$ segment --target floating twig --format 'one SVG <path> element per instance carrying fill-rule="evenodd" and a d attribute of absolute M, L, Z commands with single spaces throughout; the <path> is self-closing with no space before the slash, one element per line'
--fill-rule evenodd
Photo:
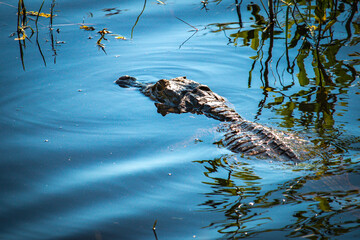
<path fill-rule="evenodd" d="M 24 31 L 27 22 L 26 13 L 26 9 L 23 0 L 19 0 L 18 5 L 18 10 L 17 15 L 18 13 L 17 24 L 17 32 L 18 38 L 16 38 L 14 39 L 19 41 L 20 56 L 23 69 L 24 71 L 25 69 L 24 58 L 24 54 L 23 49 L 26 45 L 25 44 L 25 40 L 26 36 L 25 29 Z M 22 18 L 21 16 L 22 14 Z"/>
<path fill-rule="evenodd" d="M 179 47 L 179 49 L 188 41 L 199 31 L 195 31 L 192 35 L 185 40 Z"/>
<path fill-rule="evenodd" d="M 131 39 L 133 39 L 133 33 L 134 29 L 138 22 L 145 9 L 147 0 L 144 0 L 144 4 L 143 8 L 141 12 L 138 16 L 135 22 L 135 23 L 132 28 L 131 33 Z"/>
<path fill-rule="evenodd" d="M 155 230 L 156 229 L 157 219 L 154 221 L 153 228 L 151 229 Z"/>
<path fill-rule="evenodd" d="M 105 35 L 111 33 L 111 32 L 106 29 L 108 28 L 105 28 L 103 29 L 97 33 L 101 34 L 101 36 L 97 41 L 97 45 L 103 50 L 105 54 L 107 54 L 105 50 L 105 45 L 100 42 L 104 39 L 107 40 L 105 37 Z"/>
<path fill-rule="evenodd" d="M 80 28 L 80 29 L 84 29 L 86 31 L 93 31 L 96 29 L 92 26 L 81 25 Z"/>
<path fill-rule="evenodd" d="M 153 228 L 152 228 L 155 238 L 155 240 L 159 240 L 158 239 L 156 232 L 156 229 L 157 219 L 156 219 L 153 225 Z"/>
<path fill-rule="evenodd" d="M 45 1 L 46 0 L 43 0 L 43 1 L 39 9 L 38 13 L 39 13 L 36 18 L 35 22 L 36 30 L 36 42 L 40 53 L 43 60 L 45 67 L 46 65 L 46 61 L 41 49 L 38 39 L 38 27 L 37 25 L 38 19 L 40 15 L 40 13 L 42 9 L 43 5 Z"/>
<path fill-rule="evenodd" d="M 53 10 L 55 6 L 55 0 L 52 0 L 50 12 L 50 28 L 52 28 L 53 21 L 52 20 L 54 15 L 53 14 Z"/>
<path fill-rule="evenodd" d="M 41 16 L 41 10 L 43 6 L 45 0 L 43 0 L 43 1 L 40 7 L 37 15 L 35 16 L 37 16 L 35 22 L 36 28 L 37 30 L 37 24 L 39 16 Z"/>
<path fill-rule="evenodd" d="M 198 29 L 187 22 L 175 16 L 175 18 L 176 18 L 181 21 L 193 28 L 197 31 L 200 31 Z"/>
<path fill-rule="evenodd" d="M 198 29 L 185 21 L 175 16 L 175 18 L 176 18 L 181 21 L 193 28 L 195 29 L 195 32 L 188 38 L 179 46 L 179 49 L 188 41 L 199 31 Z"/>
<path fill-rule="evenodd" d="M 204 0 L 206 1 L 201 1 L 201 4 L 204 6 L 200 9 L 205 9 L 206 13 L 209 9 L 207 8 L 208 0 Z"/>
<path fill-rule="evenodd" d="M 166 5 L 163 1 L 157 0 L 158 4 L 165 5 Z"/>

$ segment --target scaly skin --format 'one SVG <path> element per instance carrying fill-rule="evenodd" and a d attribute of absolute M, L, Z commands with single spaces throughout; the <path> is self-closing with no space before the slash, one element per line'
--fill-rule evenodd
<path fill-rule="evenodd" d="M 237 112 L 226 104 L 226 100 L 222 97 L 211 91 L 209 87 L 188 79 L 185 77 L 180 77 L 168 80 L 162 79 L 154 84 L 144 84 L 137 82 L 135 78 L 128 76 L 121 76 L 115 83 L 122 87 L 135 87 L 140 88 L 142 92 L 156 102 L 155 104 L 159 112 L 164 116 L 169 113 L 184 113 L 188 112 L 198 114 L 203 114 L 207 116 L 223 122 L 228 122 L 229 131 L 225 135 L 223 142 L 228 149 L 236 153 L 243 153 L 247 155 L 255 155 L 261 157 L 278 159 L 284 161 L 291 161 L 298 162 L 300 160 L 296 153 L 272 130 L 259 124 L 244 120 Z"/>

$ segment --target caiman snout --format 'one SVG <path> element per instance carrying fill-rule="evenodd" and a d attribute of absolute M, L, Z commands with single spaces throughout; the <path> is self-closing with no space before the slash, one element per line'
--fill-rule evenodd
<path fill-rule="evenodd" d="M 125 76 L 122 76 L 114 82 L 117 84 L 121 87 L 126 88 L 133 87 L 137 87 L 137 85 L 136 78 L 132 77 L 128 75 L 123 75 Z"/>

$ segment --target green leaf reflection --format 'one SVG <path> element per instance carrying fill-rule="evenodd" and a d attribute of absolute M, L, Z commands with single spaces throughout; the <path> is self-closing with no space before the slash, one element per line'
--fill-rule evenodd
<path fill-rule="evenodd" d="M 341 131 L 334 117 L 335 113 L 347 111 L 348 104 L 340 103 L 339 99 L 346 101 L 350 98 L 348 89 L 352 87 L 360 74 L 359 70 L 360 58 L 359 48 L 360 36 L 360 18 L 358 14 L 359 1 L 340 0 L 336 1 L 296 1 L 292 0 L 280 1 L 260 1 L 235 3 L 248 11 L 249 19 L 241 19 L 238 13 L 239 22 L 212 23 L 207 26 L 211 32 L 225 31 L 225 36 L 230 36 L 230 44 L 240 47 L 249 47 L 255 52 L 251 56 L 253 63 L 249 69 L 248 87 L 252 87 L 255 76 L 261 81 L 264 97 L 259 104 L 259 114 L 263 108 L 271 108 L 281 119 L 279 126 L 296 130 L 311 129 L 319 134 L 319 139 L 332 139 Z M 292 88 L 296 84 L 301 87 L 296 93 Z M 225 0 L 216 2 L 226 4 Z M 272 94 L 268 95 L 269 89 Z M 257 77 L 259 72 L 261 78 Z M 276 47 L 276 51 L 272 50 Z"/>

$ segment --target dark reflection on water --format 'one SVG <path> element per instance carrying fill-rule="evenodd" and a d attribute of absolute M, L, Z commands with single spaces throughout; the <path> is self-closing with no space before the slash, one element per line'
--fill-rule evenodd
<path fill-rule="evenodd" d="M 225 156 L 214 160 L 196 161 L 206 168 L 204 175 L 209 179 L 203 182 L 213 190 L 205 194 L 207 200 L 200 206 L 205 206 L 206 211 L 223 212 L 226 219 L 208 224 L 208 228 L 214 228 L 228 239 L 234 239 L 255 236 L 266 233 L 274 232 L 281 231 L 282 237 L 302 237 L 320 239 L 329 238 L 333 236 L 339 236 L 359 228 L 360 209 L 359 205 L 360 187 L 359 168 L 355 164 L 342 161 L 342 169 L 334 169 L 322 170 L 314 174 L 298 177 L 282 183 L 276 179 L 267 180 L 265 184 L 261 182 L 262 177 L 256 174 L 255 169 L 248 163 L 238 161 Z M 281 210 L 286 207 L 287 211 Z"/>
<path fill-rule="evenodd" d="M 309 239 L 356 239 L 360 233 L 359 122 L 359 1 L 192 1 L 135 1 L 69 1 L 55 1 L 52 29 L 49 19 L 40 17 L 35 25 L 36 16 L 29 16 L 27 24 L 36 31 L 31 38 L 18 42 L 8 36 L 17 30 L 17 4 L 12 1 L 0 1 L 0 46 L 4 57 L 0 58 L 0 141 L 0 239 L 155 239 L 153 228 L 155 220 L 157 239 L 237 239 L 241 238 L 270 239 L 302 238 Z M 243 158 L 215 145 L 221 137 L 217 122 L 204 116 L 182 114 L 163 117 L 155 111 L 154 103 L 133 89 L 120 89 L 112 82 L 125 73 L 145 82 L 153 82 L 161 78 L 185 76 L 207 85 L 213 90 L 228 99 L 245 119 L 296 133 L 312 142 L 322 156 L 297 166 Z M 27 11 L 38 11 L 43 0 L 24 1 Z M 106 29 L 114 34 L 107 33 L 101 41 L 106 53 L 101 50 L 99 31 Z M 52 1 L 45 1 L 42 12 L 49 13 Z M 88 31 L 79 27 L 86 25 L 96 29 Z"/>
<path fill-rule="evenodd" d="M 249 47 L 257 52 L 252 56 L 253 63 L 249 71 L 248 86 L 251 87 L 254 78 L 251 74 L 255 71 L 260 71 L 260 78 L 263 88 L 263 98 L 259 103 L 258 115 L 260 115 L 263 108 L 273 109 L 282 121 L 279 125 L 288 128 L 293 128 L 297 126 L 315 129 L 322 138 L 330 134 L 332 139 L 340 130 L 335 125 L 334 114 L 342 116 L 347 110 L 349 89 L 355 84 L 359 77 L 359 55 L 356 50 L 359 43 L 359 26 L 358 7 L 359 1 L 312 1 L 308 2 L 304 1 L 293 2 L 269 1 L 267 8 L 259 3 L 239 3 L 243 8 L 250 12 L 251 16 L 244 27 L 240 24 L 242 20 L 239 14 L 239 22 L 217 23 L 209 25 L 213 32 L 223 31 L 232 45 Z M 298 91 L 289 91 L 296 82 L 304 87 Z"/>

